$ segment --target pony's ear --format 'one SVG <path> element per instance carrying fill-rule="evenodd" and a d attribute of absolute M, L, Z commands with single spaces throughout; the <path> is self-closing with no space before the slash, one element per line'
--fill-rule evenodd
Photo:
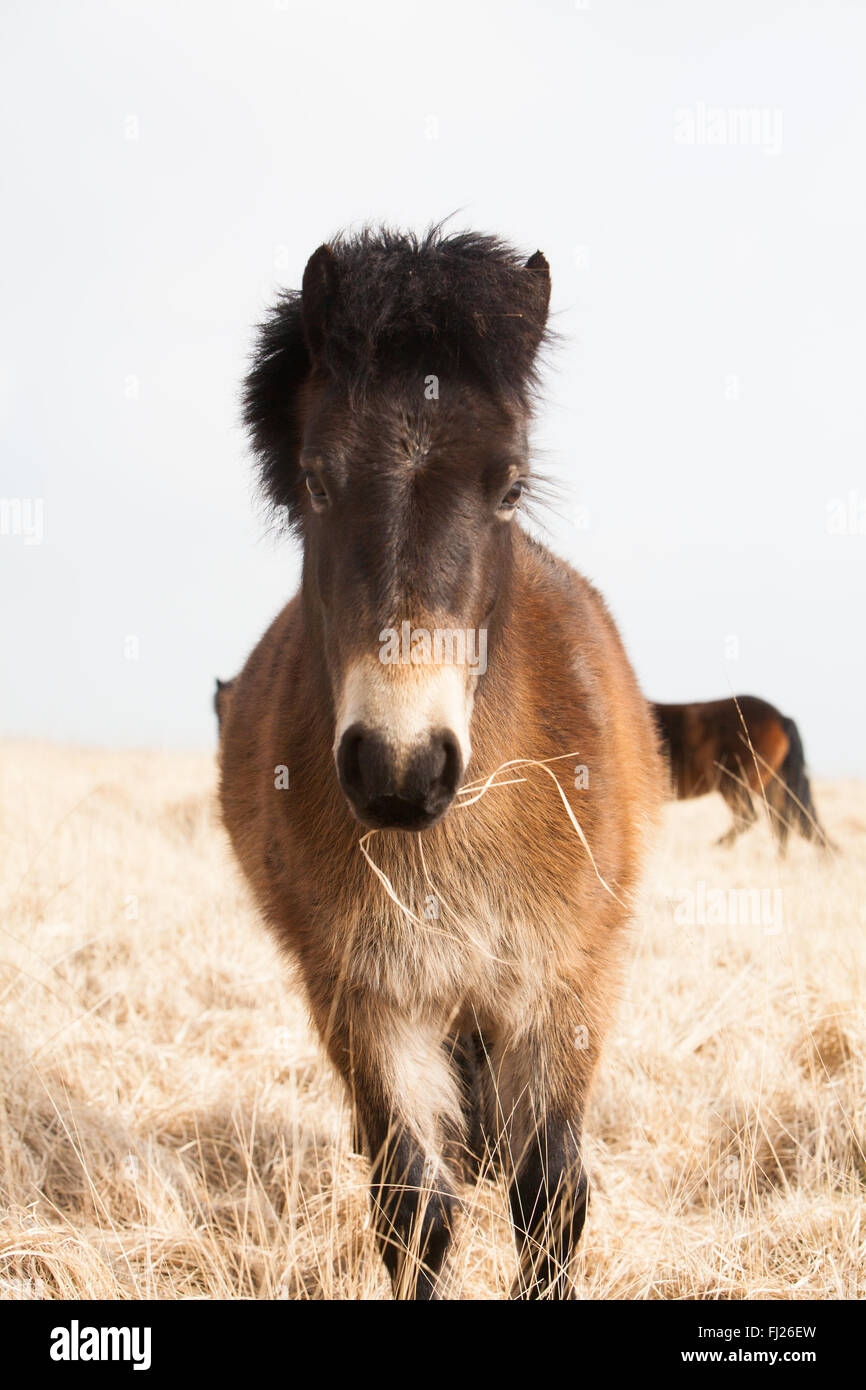
<path fill-rule="evenodd" d="M 301 295 L 296 292 L 284 292 L 259 330 L 251 367 L 245 382 L 243 399 L 244 419 L 258 463 L 259 478 L 264 494 L 274 508 L 287 508 L 290 522 L 297 521 L 297 500 L 303 428 L 302 409 L 303 388 L 311 373 L 312 363 L 303 321 Z"/>
<path fill-rule="evenodd" d="M 330 246 L 323 244 L 309 259 L 303 275 L 301 300 L 304 331 L 310 354 L 314 362 L 321 356 L 338 287 L 338 274 L 336 261 Z"/>
<path fill-rule="evenodd" d="M 551 285 L 549 263 L 541 251 L 537 250 L 527 261 L 525 269 L 530 272 L 535 282 L 535 291 L 542 319 L 542 324 L 546 323 L 549 304 Z"/>

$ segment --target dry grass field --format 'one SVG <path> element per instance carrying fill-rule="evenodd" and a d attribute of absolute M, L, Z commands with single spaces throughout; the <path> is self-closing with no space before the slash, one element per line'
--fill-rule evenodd
<path fill-rule="evenodd" d="M 390 1295 L 367 1222 L 366 1163 L 351 1151 L 347 1109 L 306 1023 L 303 1002 L 250 907 L 214 812 L 214 763 L 209 757 L 97 752 L 12 742 L 0 745 L 0 1291 L 5 1298 L 385 1298 Z M 587 1161 L 595 1186 L 576 1288 L 583 1298 L 853 1298 L 866 1295 L 866 785 L 819 782 L 815 799 L 839 853 L 825 859 L 799 840 L 780 863 L 762 825 L 726 851 L 712 844 L 728 823 L 720 798 L 669 807 L 635 924 L 631 967 L 588 1117 Z M 503 1193 L 490 1180 L 465 1193 L 466 1211 L 449 1275 L 451 1297 L 503 1298 L 515 1265 Z"/>

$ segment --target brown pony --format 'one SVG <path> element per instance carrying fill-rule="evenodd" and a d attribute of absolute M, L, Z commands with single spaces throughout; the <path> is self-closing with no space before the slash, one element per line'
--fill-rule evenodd
<path fill-rule="evenodd" d="M 433 230 L 423 238 L 373 231 L 321 247 L 306 265 L 302 292 L 284 294 L 261 331 L 246 389 L 246 417 L 267 495 L 288 517 L 303 546 L 302 586 L 252 652 L 221 715 L 221 798 L 225 824 L 261 912 L 300 969 L 315 1026 L 348 1091 L 371 1164 L 371 1199 L 379 1244 L 397 1296 L 433 1299 L 454 1227 L 461 1175 L 502 1162 L 519 1254 L 517 1297 L 567 1297 L 588 1198 L 580 1135 L 590 1082 L 611 1017 L 646 831 L 664 791 L 655 729 L 613 622 L 597 590 L 525 533 L 515 514 L 532 485 L 528 431 L 536 355 L 544 337 L 551 282 L 541 252 L 525 261 L 493 238 Z"/>
<path fill-rule="evenodd" d="M 780 851 L 785 850 L 789 829 L 793 826 L 803 837 L 827 847 L 828 840 L 816 813 L 806 770 L 803 746 L 796 724 L 768 702 L 752 696 L 735 696 L 722 700 L 684 705 L 656 704 L 651 705 L 668 760 L 675 797 L 684 800 L 718 790 L 730 808 L 735 822 L 717 843 L 729 845 L 756 820 L 755 795 L 766 804 Z"/>

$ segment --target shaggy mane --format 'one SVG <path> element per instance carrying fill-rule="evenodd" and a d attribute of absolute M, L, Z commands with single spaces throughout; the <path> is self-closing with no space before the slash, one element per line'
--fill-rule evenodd
<path fill-rule="evenodd" d="M 331 246 L 339 272 L 339 295 L 325 345 L 324 365 L 336 376 L 355 388 L 383 371 L 423 369 L 472 374 L 495 391 L 522 392 L 531 381 L 546 316 L 546 298 L 540 305 L 538 279 L 526 270 L 524 257 L 495 237 L 469 232 L 446 235 L 436 226 L 420 238 L 411 233 L 367 229 L 353 238 L 339 237 Z"/>
<path fill-rule="evenodd" d="M 368 228 L 355 235 L 341 234 L 328 243 L 335 262 L 337 289 L 328 311 L 326 335 L 315 366 L 344 384 L 355 399 L 377 382 L 429 374 L 451 376 L 527 403 L 537 383 L 536 362 L 540 346 L 545 342 L 549 277 L 533 272 L 516 250 L 493 236 L 467 232 L 446 235 L 438 224 L 422 235 Z M 273 505 L 292 505 L 292 463 L 298 452 L 297 393 L 313 369 L 304 331 L 300 291 L 284 291 L 260 328 L 243 396 L 244 420 L 259 461 L 262 484 Z"/>

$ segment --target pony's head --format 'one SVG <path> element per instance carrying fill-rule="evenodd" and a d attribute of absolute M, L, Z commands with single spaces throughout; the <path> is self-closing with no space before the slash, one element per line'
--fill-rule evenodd
<path fill-rule="evenodd" d="M 269 502 L 285 510 L 304 547 L 303 601 L 311 630 L 320 637 L 333 717 L 333 749 L 339 781 L 356 817 L 369 826 L 420 830 L 432 824 L 451 804 L 469 759 L 472 703 L 503 617 L 507 597 L 514 516 L 529 480 L 528 422 L 537 353 L 545 333 L 550 288 L 548 264 L 539 252 L 526 261 L 493 238 L 471 234 L 446 236 L 436 228 L 423 238 L 371 231 L 318 248 L 305 269 L 302 292 L 284 294 L 262 329 L 245 393 L 245 415 Z"/>

